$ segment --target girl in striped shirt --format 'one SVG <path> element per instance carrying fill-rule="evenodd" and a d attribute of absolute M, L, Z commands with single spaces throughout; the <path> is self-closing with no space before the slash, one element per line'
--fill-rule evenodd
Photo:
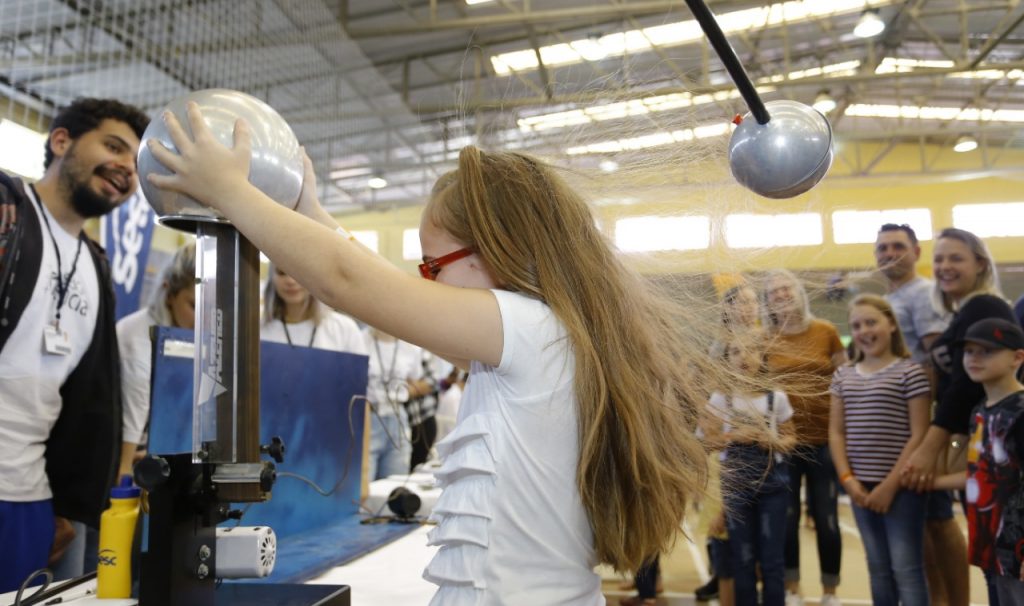
<path fill-rule="evenodd" d="M 923 565 L 924 495 L 900 488 L 899 471 L 927 431 L 930 413 L 930 385 L 922 368 L 911 360 L 890 304 L 883 298 L 873 295 L 860 295 L 850 305 L 849 322 L 855 354 L 851 362 L 838 368 L 832 380 L 829 444 L 840 482 L 850 497 L 867 558 L 873 603 L 881 606 L 902 604 L 906 606 L 927 605 L 929 601 Z"/>

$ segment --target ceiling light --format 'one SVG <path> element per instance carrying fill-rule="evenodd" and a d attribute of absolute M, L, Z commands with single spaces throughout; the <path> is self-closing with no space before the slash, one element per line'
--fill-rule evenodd
<path fill-rule="evenodd" d="M 975 150 L 978 146 L 977 140 L 971 136 L 965 135 L 958 138 L 953 148 L 955 152 L 961 153 L 968 152 Z"/>
<path fill-rule="evenodd" d="M 0 168 L 36 180 L 42 178 L 44 171 L 42 154 L 32 153 L 26 154 L 21 151 L 26 149 L 35 150 L 42 149 L 48 139 L 48 134 L 39 132 L 3 118 L 0 122 L 0 141 L 4 141 L 0 148 Z"/>
<path fill-rule="evenodd" d="M 725 33 L 745 32 L 751 29 L 763 29 L 814 21 L 841 14 L 862 10 L 866 7 L 889 6 L 895 0 L 789 0 L 755 8 L 717 14 L 717 22 Z M 705 39 L 703 33 L 695 19 L 602 35 L 597 43 L 609 57 L 650 51 L 652 46 L 666 47 L 697 43 Z M 589 37 L 539 48 L 539 54 L 547 68 L 590 60 L 582 48 L 593 49 Z M 537 51 L 530 48 L 497 54 L 491 57 L 492 66 L 498 76 L 538 68 Z"/>
<path fill-rule="evenodd" d="M 871 104 L 851 104 L 844 112 L 845 116 L 903 119 L 974 122 L 1001 122 L 1024 123 L 1024 110 L 1014 109 L 1002 109 L 925 106 L 906 106 Z"/>
<path fill-rule="evenodd" d="M 492 1 L 494 0 L 465 0 L 466 5 L 474 5 L 487 3 Z"/>
<path fill-rule="evenodd" d="M 868 10 L 863 12 L 858 22 L 853 31 L 854 35 L 861 38 L 870 38 L 879 35 L 885 30 L 886 26 L 884 22 L 875 10 Z"/>
<path fill-rule="evenodd" d="M 367 186 L 373 189 L 381 189 L 387 186 L 388 184 L 387 180 L 380 176 L 374 176 L 367 180 Z"/>
<path fill-rule="evenodd" d="M 823 114 L 827 114 L 834 110 L 837 106 L 837 103 L 827 90 L 822 90 L 816 97 L 812 107 Z"/>
<path fill-rule="evenodd" d="M 608 55 L 608 50 L 601 42 L 602 34 L 594 32 L 590 34 L 584 39 L 574 41 L 570 45 L 582 58 L 588 61 L 594 62 L 604 60 Z"/>
<path fill-rule="evenodd" d="M 618 153 L 624 151 L 645 149 L 675 143 L 688 142 L 693 140 L 721 136 L 731 132 L 731 125 L 727 122 L 718 122 L 707 125 L 696 127 L 692 129 L 684 129 L 672 131 L 662 131 L 630 138 L 608 140 L 579 146 L 570 147 L 565 150 L 568 155 L 577 155 L 607 153 Z"/>
<path fill-rule="evenodd" d="M 898 73 L 910 73 L 920 68 L 929 69 L 945 69 L 954 67 L 954 62 L 949 60 L 925 60 L 906 58 L 886 57 L 875 69 L 875 74 Z"/>
<path fill-rule="evenodd" d="M 616 161 L 608 159 L 600 161 L 599 166 L 600 170 L 606 173 L 614 172 L 619 168 L 619 164 Z"/>

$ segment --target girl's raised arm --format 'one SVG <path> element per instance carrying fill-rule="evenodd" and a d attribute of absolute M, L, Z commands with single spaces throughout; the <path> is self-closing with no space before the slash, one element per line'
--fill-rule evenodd
<path fill-rule="evenodd" d="M 170 151 L 152 139 L 148 142 L 155 157 L 175 174 L 168 176 L 148 175 L 153 185 L 190 196 L 216 209 L 285 272 L 294 277 L 318 299 L 392 335 L 449 358 L 480 361 L 493 366 L 500 362 L 503 340 L 501 318 L 496 299 L 489 290 L 451 287 L 414 277 L 335 231 L 321 215 L 314 220 L 281 206 L 247 182 L 251 152 L 248 126 L 241 120 L 236 123 L 232 149 L 220 144 L 208 129 L 197 106 L 190 104 L 187 112 L 194 139 L 190 139 L 173 115 L 166 112 L 163 117 L 179 154 Z"/>

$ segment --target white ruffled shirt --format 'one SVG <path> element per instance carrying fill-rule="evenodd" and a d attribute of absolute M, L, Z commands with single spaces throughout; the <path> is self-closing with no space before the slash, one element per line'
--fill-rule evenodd
<path fill-rule="evenodd" d="M 496 368 L 473 361 L 455 430 L 435 446 L 444 461 L 437 477 L 444 490 L 431 515 L 438 525 L 430 534 L 429 543 L 441 547 L 424 572 L 424 578 L 440 586 L 431 605 L 513 605 L 530 604 L 592 606 L 605 604 L 595 567 L 594 538 L 575 483 L 578 460 L 578 437 L 573 356 L 563 325 L 543 302 L 515 293 L 494 289 L 502 318 L 504 341 L 500 364 Z"/>

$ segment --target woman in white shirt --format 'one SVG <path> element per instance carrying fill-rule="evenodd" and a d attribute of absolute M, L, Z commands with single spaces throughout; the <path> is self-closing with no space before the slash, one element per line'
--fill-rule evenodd
<path fill-rule="evenodd" d="M 409 399 L 428 394 L 431 388 L 423 379 L 423 350 L 419 347 L 400 340 L 377 329 L 367 328 L 363 333 L 369 357 L 369 375 L 367 398 L 372 409 L 371 438 L 367 477 L 371 481 L 393 475 L 404 475 L 409 473 L 412 448 L 410 429 L 406 405 Z"/>
<path fill-rule="evenodd" d="M 309 291 L 292 278 L 271 264 L 269 268 L 269 277 L 264 292 L 264 312 L 260 339 L 278 343 L 286 343 L 294 347 L 299 346 L 366 355 L 367 351 L 360 329 L 354 320 L 327 307 L 310 295 Z"/>
<path fill-rule="evenodd" d="M 150 405 L 152 342 L 149 329 L 153 326 L 167 326 L 190 329 L 194 328 L 195 314 L 195 246 L 193 242 L 180 247 L 170 262 L 163 271 L 149 305 L 117 321 L 116 329 L 121 360 L 121 377 L 123 397 L 123 444 L 119 475 L 131 474 L 134 460 L 143 453 L 137 453 L 139 444 L 145 445 L 144 434 L 149 417 Z"/>

